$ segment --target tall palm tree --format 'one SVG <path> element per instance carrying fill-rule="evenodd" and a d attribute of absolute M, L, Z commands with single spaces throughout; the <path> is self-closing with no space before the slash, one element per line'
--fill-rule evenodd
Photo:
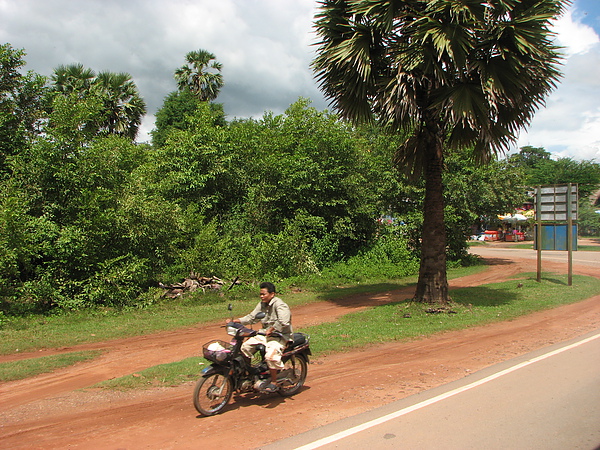
<path fill-rule="evenodd" d="M 52 89 L 65 95 L 73 93 L 83 96 L 88 94 L 96 76 L 95 72 L 89 68 L 85 68 L 82 64 L 72 64 L 68 65 L 63 65 L 59 66 L 55 69 L 51 79 L 53 85 Z"/>
<path fill-rule="evenodd" d="M 88 125 L 96 131 L 106 134 L 114 134 L 127 137 L 133 140 L 136 136 L 142 119 L 146 112 L 146 105 L 130 75 L 126 73 L 101 72 L 97 74 L 92 70 L 85 67 L 81 64 L 73 64 L 65 66 L 60 66 L 56 68 L 51 78 L 52 82 L 51 90 L 54 95 L 61 94 L 67 96 L 73 94 L 81 98 L 86 98 L 90 96 L 95 96 L 99 98 L 103 105 L 102 117 Z"/>
<path fill-rule="evenodd" d="M 146 112 L 146 105 L 130 75 L 126 73 L 100 72 L 94 81 L 93 92 L 100 97 L 104 104 L 105 116 L 99 125 L 101 130 L 110 134 L 114 134 L 127 137 L 133 140 L 136 136 L 143 117 Z"/>
<path fill-rule="evenodd" d="M 176 70 L 175 75 L 179 90 L 190 90 L 200 101 L 212 101 L 218 96 L 219 92 L 223 85 L 223 78 L 221 74 L 222 65 L 215 60 L 216 56 L 208 51 L 200 49 L 201 50 L 189 52 L 186 56 L 187 64 Z"/>
<path fill-rule="evenodd" d="M 394 130 L 407 132 L 408 138 L 397 151 L 395 161 L 397 166 L 413 176 L 424 176 L 426 186 L 421 261 L 415 299 L 422 302 L 445 303 L 449 300 L 446 272 L 443 185 L 444 152 L 450 148 L 470 148 L 475 161 L 485 162 L 515 141 L 518 131 L 529 124 L 535 112 L 558 81 L 560 56 L 548 28 L 552 20 L 561 13 L 570 0 L 322 0 L 314 22 L 320 39 L 313 68 L 323 91 L 343 117 L 356 121 L 377 120 Z"/>

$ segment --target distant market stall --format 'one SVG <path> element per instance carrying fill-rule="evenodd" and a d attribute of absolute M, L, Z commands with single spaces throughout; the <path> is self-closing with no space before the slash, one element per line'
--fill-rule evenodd
<path fill-rule="evenodd" d="M 505 241 L 524 241 L 526 237 L 526 231 L 529 226 L 530 221 L 533 217 L 533 211 L 524 211 L 513 214 L 499 215 L 498 218 L 502 224 L 499 228 L 499 235 L 498 239 L 501 239 Z"/>

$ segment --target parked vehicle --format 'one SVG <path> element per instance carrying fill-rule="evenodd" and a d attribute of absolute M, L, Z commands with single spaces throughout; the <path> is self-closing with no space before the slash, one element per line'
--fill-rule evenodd
<path fill-rule="evenodd" d="M 238 323 L 229 322 L 226 327 L 227 333 L 233 337 L 230 343 L 219 340 L 210 341 L 203 346 L 203 356 L 210 361 L 211 365 L 203 370 L 201 377 L 194 389 L 194 406 L 199 413 L 205 416 L 210 416 L 221 412 L 230 400 L 234 392 L 240 393 L 253 392 L 263 392 L 264 387 L 270 384 L 270 373 L 264 358 L 265 352 L 264 346 L 258 346 L 257 356 L 250 361 L 242 354 L 241 349 L 244 340 L 261 332 L 250 329 Z M 293 341 L 289 342 L 282 355 L 282 361 L 284 368 L 278 373 L 277 380 L 278 394 L 285 397 L 293 395 L 300 391 L 306 379 L 309 360 L 311 354 L 308 335 L 301 333 L 293 333 Z M 260 314 L 265 314 L 260 312 L 256 319 L 261 319 Z"/>

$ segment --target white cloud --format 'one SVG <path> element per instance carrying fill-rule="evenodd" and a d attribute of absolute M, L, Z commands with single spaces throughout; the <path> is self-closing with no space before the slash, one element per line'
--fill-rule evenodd
<path fill-rule="evenodd" d="M 555 157 L 568 157 L 576 159 L 600 159 L 600 38 L 593 28 L 582 23 L 575 8 L 571 7 L 562 18 L 556 22 L 554 31 L 558 32 L 557 43 L 565 48 L 565 58 L 562 70 L 564 75 L 558 88 L 548 97 L 546 106 L 537 113 L 529 129 L 520 136 L 518 147 L 528 145 L 542 147 L 553 153 Z"/>
<path fill-rule="evenodd" d="M 153 128 L 154 116 L 165 96 L 175 89 L 174 70 L 183 65 L 186 52 L 202 48 L 214 53 L 223 66 L 225 85 L 219 97 L 229 117 L 260 117 L 266 111 L 281 113 L 300 96 L 310 98 L 317 109 L 325 109 L 327 104 L 317 87 L 310 66 L 315 51 L 312 24 L 317 1 L 312 0 L 122 0 L 0 0 L 0 43 L 8 42 L 15 48 L 25 48 L 27 68 L 49 76 L 57 65 L 79 62 L 95 70 L 123 71 L 131 74 L 148 106 L 148 114 L 141 127 L 141 140 L 148 139 L 148 132 Z M 522 134 L 518 144 L 542 147 L 558 155 L 583 159 L 600 158 L 600 84 L 600 38 L 593 28 L 582 23 L 584 8 L 591 9 L 597 0 L 575 0 L 574 6 L 555 24 L 559 44 L 565 46 L 564 78 L 556 91 L 547 98 L 547 107 L 539 111 L 528 130 Z"/>
<path fill-rule="evenodd" d="M 575 54 L 580 54 L 585 53 L 593 49 L 600 41 L 599 37 L 593 28 L 582 23 L 580 18 L 575 8 L 572 7 L 567 10 L 563 16 L 555 22 L 554 30 L 557 34 L 557 41 L 559 45 L 565 47 L 565 51 L 568 56 Z"/>

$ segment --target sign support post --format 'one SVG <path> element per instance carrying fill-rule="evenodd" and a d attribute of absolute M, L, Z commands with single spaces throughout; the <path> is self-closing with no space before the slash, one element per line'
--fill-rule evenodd
<path fill-rule="evenodd" d="M 576 238 L 573 234 L 573 230 L 578 219 L 578 188 L 577 184 L 570 183 L 566 185 L 536 186 L 536 223 L 537 229 L 535 234 L 537 254 L 537 281 L 541 283 L 542 262 L 542 250 L 568 250 L 568 285 L 572 287 L 573 260 L 572 253 L 576 248 Z"/>
<path fill-rule="evenodd" d="M 567 193 L 567 245 L 568 255 L 568 285 L 572 287 L 572 275 L 573 269 L 572 265 L 573 241 L 573 229 L 572 198 L 572 183 L 569 183 Z"/>
<path fill-rule="evenodd" d="M 541 203 L 541 186 L 538 186 L 537 189 L 536 201 L 537 221 L 536 233 L 537 253 L 537 277 L 536 281 L 541 283 L 542 269 L 542 226 Z"/>

